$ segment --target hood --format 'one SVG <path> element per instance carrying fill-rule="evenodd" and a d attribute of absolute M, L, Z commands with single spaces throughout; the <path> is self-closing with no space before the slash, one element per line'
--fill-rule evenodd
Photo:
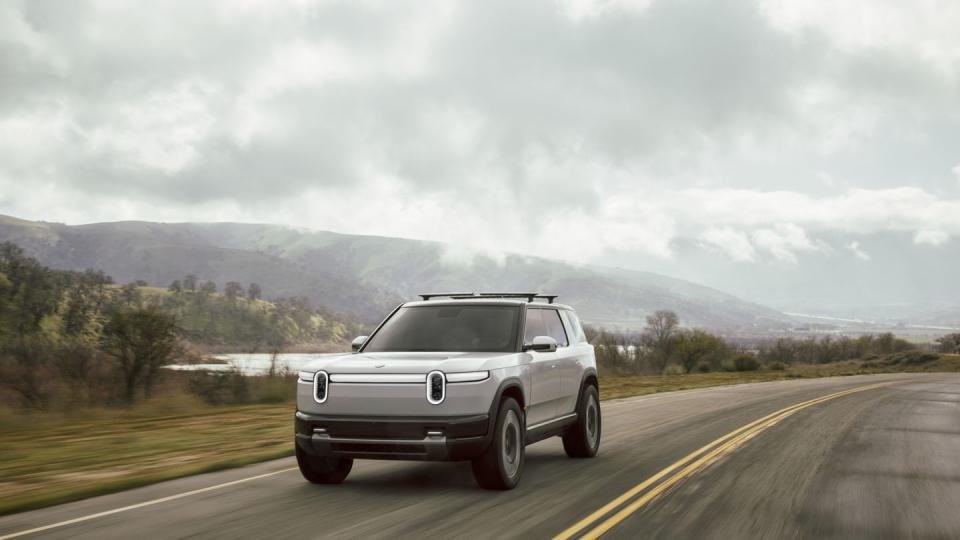
<path fill-rule="evenodd" d="M 448 373 L 488 370 L 515 365 L 530 355 L 526 353 L 473 353 L 451 352 L 378 352 L 368 353 L 348 354 L 316 360 L 308 363 L 303 369 L 309 371 L 323 370 L 331 374 L 342 373 L 362 374 L 371 373 L 393 374 L 402 373 L 425 374 L 436 369 Z"/>

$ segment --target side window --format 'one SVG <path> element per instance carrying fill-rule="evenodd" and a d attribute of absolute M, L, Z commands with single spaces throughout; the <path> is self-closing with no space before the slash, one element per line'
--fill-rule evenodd
<path fill-rule="evenodd" d="M 565 319 L 567 328 L 569 329 L 572 340 L 578 343 L 587 343 L 587 340 L 581 324 L 576 314 L 572 311 L 565 310 L 561 313 Z"/>
<path fill-rule="evenodd" d="M 569 345 L 568 339 L 566 334 L 558 311 L 553 309 L 549 309 L 547 310 L 542 310 L 545 324 L 547 330 L 547 334 L 555 339 L 559 347 L 565 347 Z"/>
<path fill-rule="evenodd" d="M 539 309 L 526 309 L 526 316 L 524 336 L 524 344 L 528 344 L 532 342 L 535 336 L 549 335 L 545 327 L 543 317 L 543 310 Z"/>

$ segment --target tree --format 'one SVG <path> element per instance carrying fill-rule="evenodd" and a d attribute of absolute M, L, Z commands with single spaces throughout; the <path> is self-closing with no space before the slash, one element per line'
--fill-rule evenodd
<path fill-rule="evenodd" d="M 960 353 L 960 333 L 953 333 L 937 339 L 936 341 L 939 345 L 938 348 L 940 352 L 950 354 Z"/>
<path fill-rule="evenodd" d="M 96 317 L 108 296 L 106 286 L 112 282 L 111 278 L 99 271 L 88 270 L 81 274 L 74 275 L 66 296 L 66 305 L 61 317 L 63 333 L 68 336 L 78 336 L 95 330 Z"/>
<path fill-rule="evenodd" d="M 646 317 L 647 326 L 646 331 L 649 337 L 650 343 L 656 354 L 657 367 L 661 373 L 665 368 L 668 362 L 669 362 L 673 336 L 679 324 L 679 320 L 675 312 L 664 310 L 658 310 L 651 315 Z"/>
<path fill-rule="evenodd" d="M 250 300 L 257 300 L 261 298 L 262 291 L 260 285 L 256 283 L 250 283 L 248 288 L 247 295 Z"/>
<path fill-rule="evenodd" d="M 116 309 L 111 314 L 103 330 L 102 349 L 115 360 L 122 374 L 124 387 L 123 397 L 126 404 L 132 404 L 136 396 L 137 388 L 142 385 L 146 396 L 151 395 L 159 370 L 162 366 L 170 363 L 178 349 L 175 317 L 154 307 Z"/>
<path fill-rule="evenodd" d="M 130 283 L 122 287 L 120 291 L 120 296 L 123 302 L 130 305 L 136 305 L 140 303 L 141 299 L 141 295 L 136 284 Z"/>
<path fill-rule="evenodd" d="M 168 290 L 177 294 L 182 293 L 183 289 L 183 286 L 180 280 L 174 280 L 168 288 Z"/>
<path fill-rule="evenodd" d="M 20 404 L 30 409 L 44 409 L 49 404 L 53 375 L 49 369 L 52 347 L 47 338 L 43 334 L 20 335 L 13 339 L 0 342 L 0 387 L 6 387 L 19 397 Z"/>
<path fill-rule="evenodd" d="M 68 281 L 68 273 L 53 271 L 38 264 L 36 260 L 25 256 L 18 246 L 10 242 L 0 243 L 0 274 L 4 275 L 8 284 L 4 286 L 6 300 L 4 309 L 5 313 L 0 313 L 5 321 L 9 322 L 14 334 L 21 336 L 39 332 L 41 328 L 41 323 L 45 317 L 55 314 L 59 306 L 64 288 Z"/>
<path fill-rule="evenodd" d="M 722 339 L 699 329 L 694 329 L 689 331 L 679 332 L 674 336 L 673 355 L 687 374 L 691 372 L 702 362 L 706 362 L 712 357 L 717 357 L 724 354 L 726 347 Z"/>
<path fill-rule="evenodd" d="M 235 281 L 227 282 L 224 288 L 224 293 L 229 300 L 235 301 L 238 296 L 243 294 L 243 288 L 241 284 Z"/>
<path fill-rule="evenodd" d="M 217 288 L 215 282 L 208 280 L 202 284 L 200 288 L 200 292 L 207 295 L 215 293 Z"/>
<path fill-rule="evenodd" d="M 183 280 L 183 286 L 184 290 L 187 290 L 193 292 L 196 290 L 197 283 L 197 279 L 195 275 L 191 274 L 187 274 Z"/>

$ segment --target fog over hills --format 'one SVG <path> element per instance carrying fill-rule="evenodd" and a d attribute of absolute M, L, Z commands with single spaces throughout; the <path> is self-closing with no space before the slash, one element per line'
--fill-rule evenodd
<path fill-rule="evenodd" d="M 640 329 L 645 316 L 656 309 L 675 309 L 685 324 L 732 332 L 761 332 L 786 328 L 791 320 L 781 313 L 701 285 L 656 274 L 595 266 L 579 266 L 542 258 L 517 255 L 491 256 L 470 253 L 436 242 L 302 230 L 272 225 L 226 223 L 187 223 L 115 222 L 73 226 L 0 217 L 0 241 L 14 241 L 45 265 L 62 269 L 100 268 L 120 282 L 142 279 L 153 285 L 164 286 L 190 272 L 202 280 L 214 280 L 221 288 L 226 281 L 259 282 L 267 297 L 304 296 L 322 306 L 374 322 L 395 305 L 422 292 L 453 291 L 534 290 L 558 293 L 563 301 L 576 305 L 585 320 L 598 326 Z"/>
<path fill-rule="evenodd" d="M 702 242 L 680 239 L 673 241 L 673 256 L 668 259 L 657 257 L 639 257 L 634 253 L 610 254 L 611 264 L 646 268 L 720 289 L 743 298 L 786 312 L 876 321 L 956 326 L 960 323 L 960 239 L 947 236 L 927 236 L 902 232 L 878 232 L 867 234 L 834 232 L 819 232 L 804 250 L 796 250 L 778 258 L 769 254 L 750 257 L 723 252 Z"/>

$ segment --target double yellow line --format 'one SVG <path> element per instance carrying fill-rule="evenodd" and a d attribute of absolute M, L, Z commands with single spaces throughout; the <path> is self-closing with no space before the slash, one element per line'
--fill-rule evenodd
<path fill-rule="evenodd" d="M 565 540 L 575 537 L 586 539 L 596 539 L 670 488 L 734 450 L 763 431 L 799 411 L 820 403 L 851 394 L 890 385 L 895 383 L 878 383 L 854 388 L 831 394 L 797 404 L 777 411 L 737 429 L 713 441 L 670 465 L 611 501 L 582 520 L 557 535 L 553 540 Z M 629 504 L 601 522 L 602 518 L 631 500 Z"/>

